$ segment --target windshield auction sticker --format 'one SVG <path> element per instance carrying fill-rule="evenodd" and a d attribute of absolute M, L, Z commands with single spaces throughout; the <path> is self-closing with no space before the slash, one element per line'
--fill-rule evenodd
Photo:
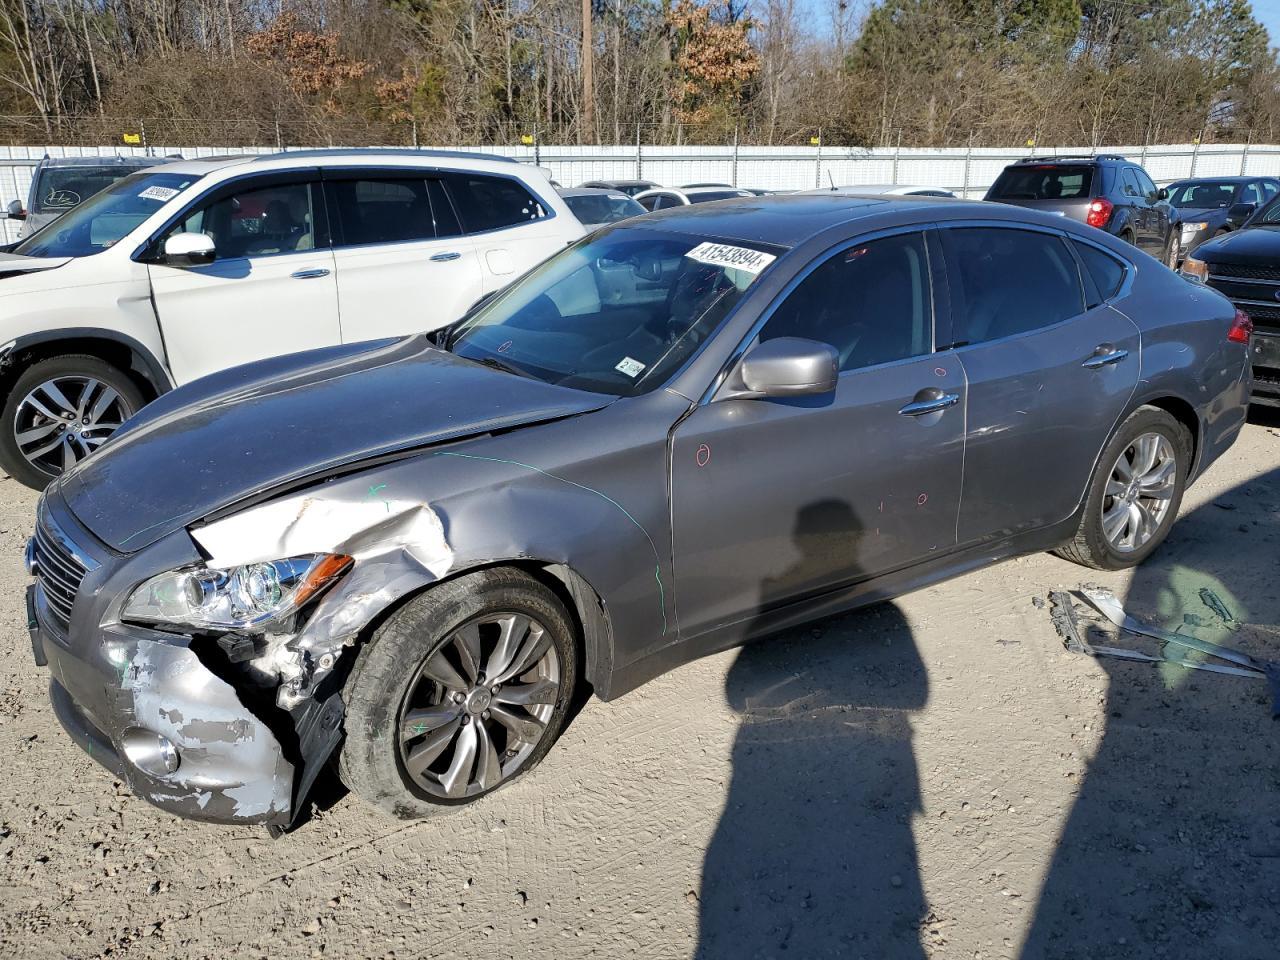
<path fill-rule="evenodd" d="M 176 196 L 180 191 L 176 189 L 158 186 L 149 186 L 138 194 L 139 198 L 166 202 Z"/>
<path fill-rule="evenodd" d="M 777 258 L 773 255 L 747 248 L 709 242 L 704 242 L 686 253 L 686 257 L 708 264 L 740 270 L 756 276 Z"/>

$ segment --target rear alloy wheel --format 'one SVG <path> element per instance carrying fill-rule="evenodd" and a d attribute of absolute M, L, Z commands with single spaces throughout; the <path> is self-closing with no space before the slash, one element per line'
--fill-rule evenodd
<path fill-rule="evenodd" d="M 144 406 L 141 393 L 125 374 L 97 358 L 88 356 L 67 356 L 35 363 L 14 382 L 3 408 L 4 431 L 0 436 L 0 464 L 13 478 L 38 490 L 100 447 L 123 422 Z"/>
<path fill-rule="evenodd" d="M 562 603 L 549 588 L 523 571 L 493 567 L 430 588 L 387 619 L 360 653 L 342 692 L 347 706 L 346 733 L 339 764 L 342 779 L 355 793 L 396 816 L 406 819 L 432 815 L 478 799 L 535 766 L 552 746 L 563 726 L 577 679 L 577 647 L 571 620 Z"/>
<path fill-rule="evenodd" d="M 1124 421 L 1099 458 L 1075 539 L 1055 551 L 1059 556 L 1094 568 L 1116 570 L 1137 565 L 1153 552 L 1168 534 L 1177 515 L 1191 463 L 1192 441 L 1185 427 L 1167 411 L 1143 406 Z"/>
<path fill-rule="evenodd" d="M 1178 266 L 1181 255 L 1180 245 L 1180 238 L 1175 234 L 1171 235 L 1164 263 L 1172 270 L 1176 270 Z"/>

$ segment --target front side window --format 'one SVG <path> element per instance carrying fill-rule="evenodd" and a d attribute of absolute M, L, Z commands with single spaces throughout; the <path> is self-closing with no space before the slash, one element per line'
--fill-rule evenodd
<path fill-rule="evenodd" d="M 1005 169 L 990 190 L 988 199 L 999 200 L 1062 200 L 1088 198 L 1092 187 L 1093 167 L 1080 165 L 1037 164 L 1011 167 Z"/>
<path fill-rule="evenodd" d="M 244 190 L 225 196 L 201 207 L 180 221 L 169 233 L 203 233 L 212 238 L 219 259 L 234 259 L 315 250 L 315 220 L 316 186 L 307 182 L 256 187 L 247 186 Z"/>
<path fill-rule="evenodd" d="M 1273 181 L 1263 181 L 1261 185 L 1264 195 L 1264 202 L 1268 201 L 1280 193 L 1280 183 Z"/>
<path fill-rule="evenodd" d="M 712 334 L 781 251 L 752 244 L 729 244 L 694 235 L 623 226 L 614 228 L 558 253 L 461 323 L 442 345 L 460 356 L 546 382 L 618 396 L 638 395 L 660 387 Z"/>
<path fill-rule="evenodd" d="M 541 204 L 520 182 L 508 178 L 456 172 L 445 177 L 452 200 L 467 233 L 478 233 L 515 226 L 545 218 L 549 215 Z"/>
<path fill-rule="evenodd" d="M 979 343 L 1033 331 L 1083 313 L 1084 299 L 1077 265 L 1060 236 L 1019 229 L 985 228 L 952 228 L 941 231 L 949 262 L 948 276 L 952 279 L 953 336 L 956 345 Z"/>
<path fill-rule="evenodd" d="M 1136 198 L 1140 198 L 1144 195 L 1132 168 L 1124 168 L 1122 171 L 1123 192 L 1125 196 Z"/>
<path fill-rule="evenodd" d="M 1247 183 L 1242 189 L 1237 202 L 1259 204 L 1263 201 L 1259 183 Z"/>
<path fill-rule="evenodd" d="M 782 302 L 761 330 L 760 341 L 783 337 L 798 337 L 829 344 L 837 350 L 842 371 L 923 355 L 932 351 L 932 309 L 928 264 L 923 234 L 914 233 L 877 240 L 845 249 L 816 267 Z"/>
<path fill-rule="evenodd" d="M 1139 168 L 1133 168 L 1133 173 L 1137 181 L 1140 192 L 1143 197 L 1153 202 L 1157 199 L 1158 191 L 1154 183 L 1145 172 L 1145 171 Z"/>
<path fill-rule="evenodd" d="M 188 174 L 142 172 L 117 181 L 18 244 L 12 252 L 20 255 L 36 257 L 77 257 L 93 255 L 111 247 L 171 200 L 198 180 L 199 176 Z"/>

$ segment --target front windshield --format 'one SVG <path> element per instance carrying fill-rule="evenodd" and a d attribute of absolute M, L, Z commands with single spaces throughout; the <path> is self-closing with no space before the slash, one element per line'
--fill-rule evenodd
<path fill-rule="evenodd" d="M 1199 182 L 1186 184 L 1174 184 L 1169 191 L 1169 202 L 1174 208 L 1203 209 L 1225 208 L 1232 204 L 1236 189 L 1236 184 L 1229 182 Z"/>
<path fill-rule="evenodd" d="M 447 347 L 460 356 L 550 383 L 619 396 L 643 394 L 663 384 L 713 332 L 781 251 L 756 245 L 713 242 L 699 236 L 623 226 L 589 238 L 559 253 L 460 324 Z"/>
<path fill-rule="evenodd" d="M 564 197 L 566 203 L 575 216 L 583 223 L 600 224 L 614 222 L 645 213 L 644 207 L 633 199 L 622 194 L 585 194 Z"/>
<path fill-rule="evenodd" d="M 108 249 L 199 178 L 191 174 L 141 172 L 117 181 L 15 246 L 12 253 L 34 257 L 80 257 L 92 255 Z"/>
<path fill-rule="evenodd" d="M 1280 223 L 1280 197 L 1279 195 L 1266 206 L 1248 222 L 1248 226 L 1255 226 L 1260 224 L 1273 225 Z"/>
<path fill-rule="evenodd" d="M 65 167 L 47 167 L 40 173 L 34 193 L 32 214 L 63 214 L 138 168 L 118 164 L 113 166 L 96 166 L 80 165 Z"/>

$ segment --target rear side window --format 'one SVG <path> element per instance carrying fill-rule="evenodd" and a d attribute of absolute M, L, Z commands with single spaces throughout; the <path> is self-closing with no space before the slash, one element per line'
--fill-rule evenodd
<path fill-rule="evenodd" d="M 1140 198 L 1144 195 L 1133 169 L 1125 167 L 1122 171 L 1122 182 L 1123 186 L 1122 191 L 1125 196 Z"/>
<path fill-rule="evenodd" d="M 1111 299 L 1118 292 L 1125 277 L 1126 269 L 1125 265 L 1115 258 L 1091 245 L 1076 241 L 1072 241 L 1074 247 L 1103 300 Z"/>
<path fill-rule="evenodd" d="M 954 228 L 941 231 L 948 258 L 948 276 L 952 279 L 953 305 L 953 339 L 956 345 L 978 343 L 1038 330 L 1084 312 L 1084 298 L 1078 268 L 1063 239 L 1051 234 L 1015 229 L 987 228 Z"/>
<path fill-rule="evenodd" d="M 988 198 L 1004 200 L 1061 200 L 1090 198 L 1094 167 L 1083 165 L 1067 165 L 1037 164 L 1006 168 L 989 191 Z"/>
<path fill-rule="evenodd" d="M 372 178 L 333 180 L 325 184 L 337 209 L 342 229 L 343 244 L 349 246 L 434 239 L 436 235 L 432 207 L 425 180 L 421 178 Z"/>
<path fill-rule="evenodd" d="M 849 370 L 926 354 L 932 351 L 932 306 L 928 265 L 923 235 L 915 233 L 876 240 L 840 251 L 819 265 L 786 297 L 766 323 L 759 338 L 763 341 L 780 337 L 800 337 L 832 345 L 839 355 L 841 370 Z"/>
<path fill-rule="evenodd" d="M 506 178 L 463 173 L 447 175 L 448 188 L 466 233 L 477 233 L 515 226 L 548 217 L 548 213 L 533 195 L 518 181 Z"/>

